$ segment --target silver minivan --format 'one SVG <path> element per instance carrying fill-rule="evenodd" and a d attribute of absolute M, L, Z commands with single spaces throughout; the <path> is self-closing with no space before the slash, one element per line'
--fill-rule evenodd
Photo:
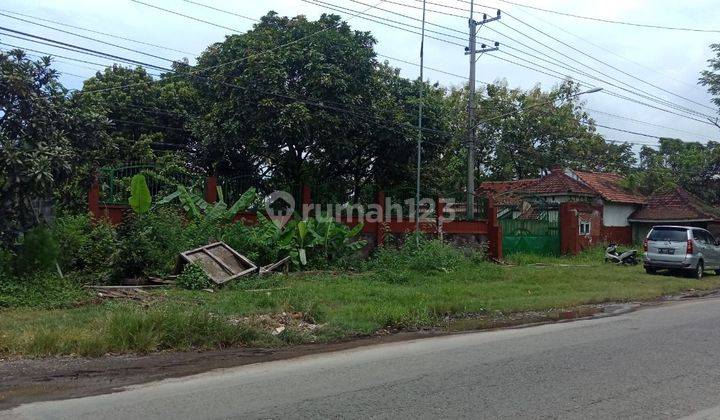
<path fill-rule="evenodd" d="M 682 270 L 692 273 L 695 278 L 702 278 L 705 270 L 713 270 L 720 275 L 720 241 L 716 240 L 710 232 L 701 228 L 682 226 L 654 226 L 648 234 L 644 242 L 644 266 L 647 274 L 654 274 L 660 269 Z"/>

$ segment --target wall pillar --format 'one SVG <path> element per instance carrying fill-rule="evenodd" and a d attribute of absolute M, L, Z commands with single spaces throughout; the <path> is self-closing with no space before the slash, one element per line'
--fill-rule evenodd
<path fill-rule="evenodd" d="M 376 199 L 377 204 L 379 207 L 378 216 L 378 220 L 375 224 L 375 241 L 377 247 L 384 245 L 385 229 L 385 201 L 386 199 L 384 191 L 378 191 Z"/>
<path fill-rule="evenodd" d="M 488 252 L 490 257 L 496 260 L 500 260 L 503 258 L 502 239 L 503 235 L 502 228 L 499 224 L 497 215 L 498 213 L 492 194 L 488 194 L 486 205 L 488 239 L 489 243 Z"/>
<path fill-rule="evenodd" d="M 205 201 L 209 203 L 215 203 L 218 201 L 218 197 L 217 186 L 218 186 L 217 177 L 213 175 L 206 178 L 206 181 L 204 195 Z"/>
<path fill-rule="evenodd" d="M 443 198 L 438 197 L 436 200 L 436 229 L 439 241 L 443 241 L 444 239 L 443 228 L 445 208 L 446 204 Z"/>

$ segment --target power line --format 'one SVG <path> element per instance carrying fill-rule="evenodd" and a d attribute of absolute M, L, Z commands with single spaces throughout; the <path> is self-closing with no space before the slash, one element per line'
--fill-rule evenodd
<path fill-rule="evenodd" d="M 668 106 L 677 110 L 708 118 L 710 116 L 669 101 L 658 96 L 637 88 L 598 70 L 538 41 L 534 38 L 527 35 L 504 23 L 502 24 L 525 36 L 545 47 L 587 68 L 628 87 L 629 88 L 622 88 L 605 80 L 590 75 L 576 68 L 570 67 L 566 64 L 551 64 L 561 66 L 569 70 L 580 73 L 586 76 L 619 88 L 649 100 Z M 601 61 L 555 38 L 540 31 L 543 34 L 599 62 L 616 70 L 645 83 L 647 82 L 611 65 Z M 490 27 L 489 29 L 548 58 L 554 61 L 558 62 L 560 61 L 552 57 L 502 33 Z M 691 99 L 681 96 L 655 85 L 649 84 L 654 87 L 709 109 L 714 109 Z M 436 3 L 429 2 L 428 4 L 432 4 L 456 10 L 468 11 L 467 9 Z M 397 2 L 389 2 L 391 3 L 409 8 L 418 9 L 419 7 L 405 3 Z M 455 17 L 463 17 L 457 14 L 434 10 L 433 12 Z M 504 46 L 527 55 L 532 55 L 532 54 L 509 45 Z M 539 30 L 513 16 L 507 14 L 512 18 L 532 27 L 534 30 Z M 631 90 L 638 90 L 646 95 L 639 95 Z M 534 56 L 536 58 L 549 63 L 547 60 Z M 470 3 L 463 0 L 463 3 Z"/>
<path fill-rule="evenodd" d="M 109 57 L 113 59 L 127 62 L 146 67 L 167 71 L 173 71 L 170 69 L 132 59 L 130 59 L 107 53 L 78 46 L 34 35 L 0 26 L 0 30 L 17 34 L 44 41 L 45 45 L 57 44 L 56 48 L 68 49 L 75 52 L 81 51 L 90 53 L 97 56 Z M 4 35 L 27 40 L 27 38 L 23 38 L 8 34 L 4 34 Z"/>
<path fill-rule="evenodd" d="M 0 12 L 0 16 L 3 16 L 20 21 L 49 29 L 74 36 L 88 40 L 132 52 L 153 58 L 170 62 L 175 62 L 176 60 L 169 59 L 164 57 L 134 49 L 122 46 L 117 44 L 104 41 L 72 32 L 57 28 L 18 17 L 13 16 Z"/>
<path fill-rule="evenodd" d="M 697 84 L 692 84 L 674 77 L 654 67 L 646 65 L 619 54 L 611 49 L 605 47 L 589 40 L 565 29 L 562 27 L 522 9 L 518 9 L 521 13 L 525 13 L 526 15 L 543 23 L 551 26 L 565 33 L 590 45 L 614 56 L 644 69 L 645 70 L 651 71 L 675 82 L 683 84 L 686 86 L 700 90 Z"/>
<path fill-rule="evenodd" d="M 320 0 L 301 0 L 301 1 L 335 11 L 343 13 L 359 13 L 356 17 L 373 22 L 414 34 L 421 35 L 421 32 L 418 32 L 397 26 L 393 24 L 384 22 L 384 21 L 388 21 L 407 26 L 419 30 L 420 28 L 409 24 L 390 20 L 361 12 L 357 12 L 353 10 L 339 6 L 335 6 Z M 434 36 L 426 35 L 426 38 L 428 38 L 458 46 L 465 46 L 462 44 Z M 426 31 L 457 39 L 465 39 L 452 35 L 426 29 Z"/>
<path fill-rule="evenodd" d="M 708 109 L 714 110 L 714 109 L 704 104 L 677 94 L 653 83 L 633 75 L 621 69 L 603 61 L 553 36 L 522 20 L 512 15 L 506 13 L 508 16 L 526 26 L 573 50 L 593 60 L 627 76 L 635 80 L 655 88 L 666 93 Z M 534 38 L 527 36 L 531 39 L 535 39 Z"/>
<path fill-rule="evenodd" d="M 697 118 L 693 116 L 673 111 L 632 98 L 619 94 L 610 90 L 603 90 L 604 93 L 613 96 L 669 113 L 689 119 L 707 124 L 711 124 L 709 121 Z M 501 52 L 518 60 L 520 60 L 549 71 L 554 72 L 554 70 L 505 51 Z M 596 87 L 596 86 L 582 80 L 566 75 L 557 76 L 543 72 L 542 73 L 547 74 L 562 80 L 571 79 L 579 82 L 587 86 Z M 645 99 L 655 102 L 659 102 L 658 101 L 648 96 L 636 93 L 629 90 L 610 83 L 607 83 L 613 86 Z M 516 64 L 518 63 L 491 54 L 493 57 Z M 589 75 L 592 79 L 602 81 L 601 79 Z M 671 106 L 670 108 L 679 111 L 683 110 Z M 526 66 L 522 66 L 534 70 L 534 68 Z"/>
<path fill-rule="evenodd" d="M 173 10 L 168 9 L 158 6 L 140 1 L 141 0 L 129 0 L 135 3 L 176 15 L 182 17 L 200 22 L 223 29 L 225 29 L 234 32 L 242 32 L 237 29 L 225 26 L 199 18 L 181 13 Z"/>
<path fill-rule="evenodd" d="M 686 27 L 676 27 L 651 24 L 646 24 L 634 22 L 622 21 L 593 17 L 579 15 L 560 11 L 542 8 L 507 0 L 499 0 L 499 1 L 517 6 L 560 15 L 581 19 L 601 22 L 647 28 L 670 30 L 695 32 L 714 33 L 720 33 L 720 30 L 712 29 L 706 29 Z"/>
<path fill-rule="evenodd" d="M 680 129 L 657 124 L 652 123 L 645 121 L 615 114 L 586 107 L 585 110 L 609 116 L 615 118 L 631 121 L 646 125 L 665 129 L 681 133 L 699 136 L 702 137 L 706 137 L 706 135 L 700 133 L 688 131 Z"/>
<path fill-rule="evenodd" d="M 507 16 L 553 40 L 560 43 L 566 47 L 610 68 L 631 78 L 659 90 L 684 100 L 714 111 L 715 109 L 697 101 L 675 93 L 631 74 L 617 67 L 603 61 L 561 40 L 516 17 L 509 13 L 505 12 Z M 670 102 L 666 100 L 639 89 L 591 67 L 539 41 L 535 38 L 520 31 L 503 22 L 499 23 L 560 55 L 615 81 L 657 98 L 663 101 Z M 435 3 L 430 3 L 436 5 L 445 7 L 450 9 L 468 11 L 467 9 Z M 518 43 L 521 43 L 501 33 L 499 34 Z M 702 115 L 702 114 L 685 107 L 688 111 Z M 455 0 L 460 2 L 470 4 L 470 2 L 463 0 Z M 525 47 L 533 49 L 534 51 L 540 52 L 522 43 Z M 459 16 L 455 14 L 446 13 L 451 16 Z M 490 6 L 480 5 L 482 7 L 491 8 Z M 489 28 L 498 34 L 499 31 Z M 416 7 L 411 5 L 405 5 L 408 7 Z M 702 116 L 708 117 L 706 114 Z"/>
<path fill-rule="evenodd" d="M 72 25 L 62 22 L 43 18 L 5 9 L 0 9 L 0 11 L 28 18 L 55 24 L 58 25 L 101 35 L 130 42 L 165 50 L 190 55 L 198 55 L 194 53 L 176 49 L 161 45 L 151 43 L 118 35 L 78 26 Z"/>
<path fill-rule="evenodd" d="M 188 3 L 203 7 L 216 11 L 234 16 L 242 18 L 248 20 L 256 22 L 260 22 L 260 19 L 257 19 L 233 12 L 225 10 L 209 5 L 194 1 L 190 0 L 182 0 Z"/>

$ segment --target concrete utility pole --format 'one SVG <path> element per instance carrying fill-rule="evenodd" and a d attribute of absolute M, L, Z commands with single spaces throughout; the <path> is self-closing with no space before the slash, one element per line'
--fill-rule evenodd
<path fill-rule="evenodd" d="M 468 126 L 467 141 L 468 155 L 467 178 L 467 209 L 466 211 L 468 220 L 474 219 L 475 161 L 475 147 L 476 143 L 475 128 L 475 104 L 476 72 L 477 54 L 480 53 L 495 51 L 499 49 L 499 43 L 495 42 L 495 47 L 488 47 L 484 44 L 481 45 L 481 49 L 478 50 L 476 44 L 478 29 L 483 25 L 501 18 L 501 13 L 498 9 L 496 17 L 488 18 L 486 14 L 483 14 L 483 19 L 480 23 L 474 20 L 474 0 L 471 0 L 470 5 L 469 32 L 469 45 L 465 50 L 465 54 L 470 56 L 469 92 L 468 93 Z"/>
<path fill-rule="evenodd" d="M 421 172 L 421 161 L 422 143 L 423 135 L 422 130 L 423 116 L 424 64 L 424 44 L 425 34 L 426 12 L 426 1 L 423 0 L 422 25 L 422 30 L 420 51 L 419 98 L 418 127 L 417 150 L 416 159 L 417 157 L 416 168 L 416 189 L 415 212 L 415 228 L 416 244 L 419 244 L 420 222 L 420 204 Z"/>

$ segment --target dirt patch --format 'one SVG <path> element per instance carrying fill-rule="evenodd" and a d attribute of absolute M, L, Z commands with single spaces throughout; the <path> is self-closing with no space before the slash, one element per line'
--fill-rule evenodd
<path fill-rule="evenodd" d="M 667 296 L 654 301 L 639 303 L 611 303 L 579 306 L 574 308 L 524 312 L 504 314 L 500 312 L 456 315 L 445 319 L 443 325 L 420 331 L 400 331 L 393 329 L 383 329 L 370 337 L 358 337 L 346 341 L 329 344 L 319 343 L 280 348 L 231 348 L 222 350 L 201 352 L 167 352 L 141 356 L 108 356 L 94 359 L 66 357 L 0 360 L 0 411 L 27 402 L 64 399 L 115 392 L 127 386 L 196 374 L 216 369 L 292 358 L 359 347 L 456 333 L 461 331 L 484 330 L 513 327 L 523 327 L 545 323 L 560 322 L 619 314 L 643 307 L 654 306 L 671 301 L 712 297 L 718 297 L 718 291 L 691 291 L 677 296 Z M 311 333 L 320 327 L 301 313 L 283 313 L 274 315 L 264 315 L 234 318 L 231 322 L 255 325 L 278 334 L 288 331 Z"/>

